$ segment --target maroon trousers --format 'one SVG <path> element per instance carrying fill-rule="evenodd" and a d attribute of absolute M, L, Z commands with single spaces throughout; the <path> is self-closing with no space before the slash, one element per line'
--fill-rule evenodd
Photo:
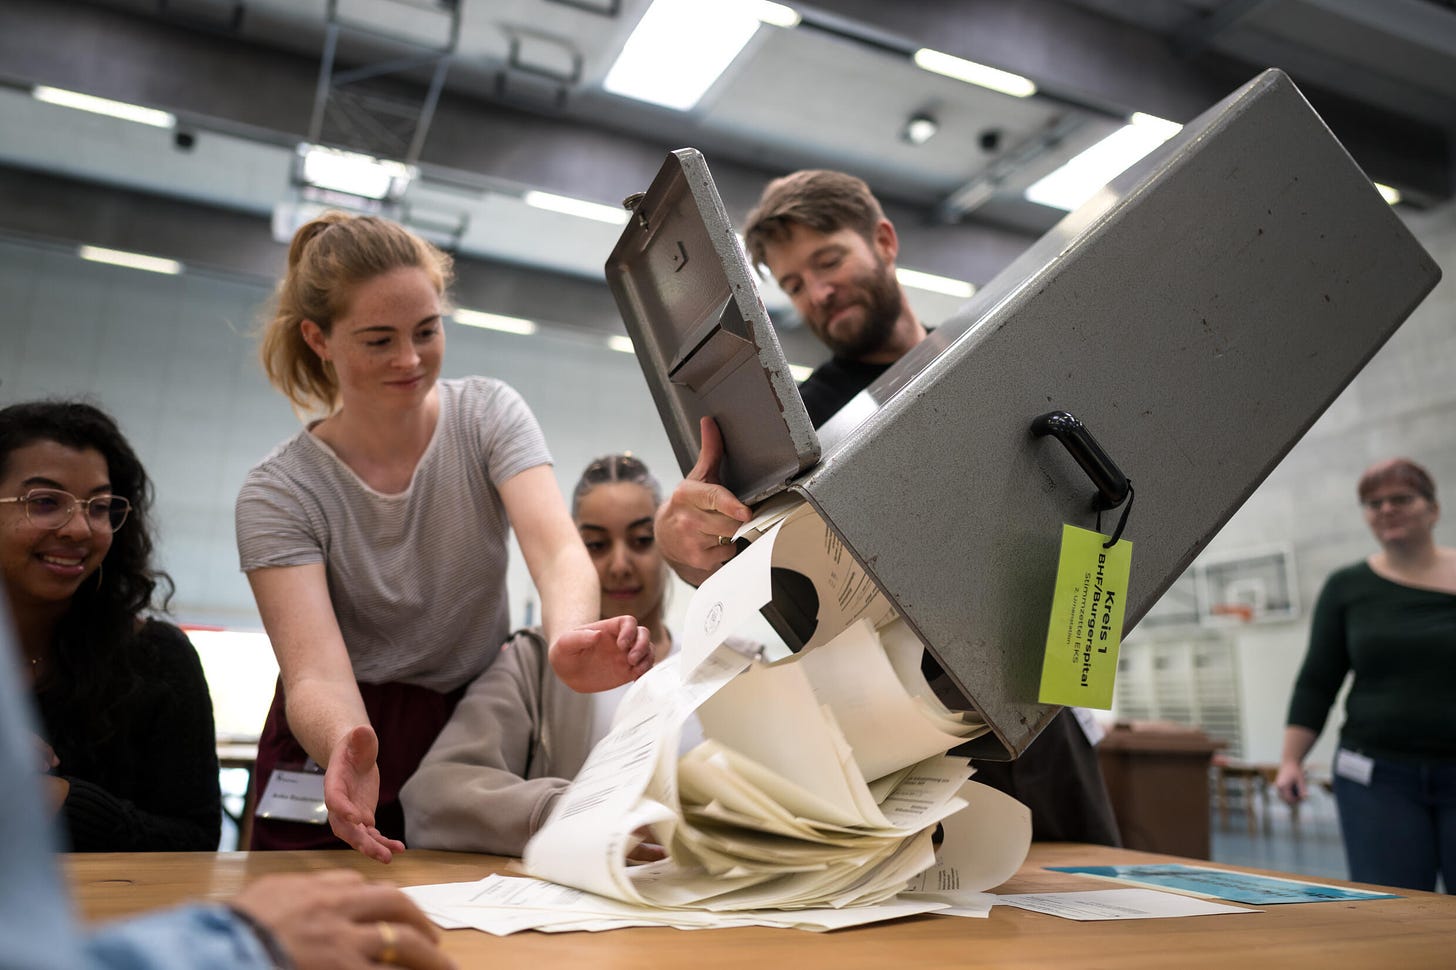
<path fill-rule="evenodd" d="M 464 691 L 463 687 L 446 694 L 413 685 L 397 683 L 375 684 L 358 683 L 368 717 L 379 739 L 380 792 L 376 813 L 376 827 L 389 838 L 405 841 L 404 820 L 398 796 L 401 787 L 414 771 L 452 713 Z M 259 793 L 265 790 L 274 767 L 297 769 L 309 757 L 287 726 L 284 689 L 280 678 L 260 739 L 254 777 Z M 350 846 L 335 836 L 330 826 L 254 817 L 249 850 L 291 850 L 346 849 Z"/>

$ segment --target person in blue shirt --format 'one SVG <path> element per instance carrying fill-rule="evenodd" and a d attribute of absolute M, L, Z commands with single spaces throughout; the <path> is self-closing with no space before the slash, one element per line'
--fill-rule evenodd
<path fill-rule="evenodd" d="M 304 970 L 389 964 L 421 970 L 443 970 L 455 966 L 435 944 L 435 932 L 426 918 L 397 888 L 368 883 L 353 871 L 268 876 L 250 884 L 229 904 L 184 906 L 106 925 L 88 934 L 79 929 L 55 862 L 57 835 L 43 801 L 41 786 L 43 762 L 35 744 L 36 723 L 18 663 L 20 657 L 5 602 L 0 599 L 0 834 L 0 941 L 0 970 L 236 970 Z"/>

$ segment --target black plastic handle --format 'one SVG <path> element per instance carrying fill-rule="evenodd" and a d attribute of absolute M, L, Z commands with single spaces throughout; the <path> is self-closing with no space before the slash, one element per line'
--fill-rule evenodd
<path fill-rule="evenodd" d="M 1088 476 L 1099 493 L 1093 500 L 1093 508 L 1100 510 L 1112 509 L 1120 505 L 1128 496 L 1130 487 L 1127 478 L 1096 441 L 1090 432 L 1078 418 L 1066 411 L 1054 411 L 1039 416 L 1032 422 L 1031 431 L 1038 436 L 1051 435 L 1059 441 Z"/>

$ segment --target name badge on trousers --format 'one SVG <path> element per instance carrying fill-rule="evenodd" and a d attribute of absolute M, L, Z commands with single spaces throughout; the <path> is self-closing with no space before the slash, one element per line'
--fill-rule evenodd
<path fill-rule="evenodd" d="M 286 820 L 321 825 L 328 823 L 328 814 L 324 798 L 324 774 L 320 772 L 274 769 L 271 774 L 266 787 L 257 805 L 256 815 L 262 818 Z"/>
<path fill-rule="evenodd" d="M 1374 763 L 1373 759 L 1350 750 L 1341 748 L 1337 753 L 1334 769 L 1336 775 L 1367 787 L 1370 785 L 1373 773 Z"/>

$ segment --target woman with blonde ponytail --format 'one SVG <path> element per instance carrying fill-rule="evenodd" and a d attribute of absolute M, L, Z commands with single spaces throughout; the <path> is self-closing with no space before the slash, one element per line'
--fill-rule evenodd
<path fill-rule="evenodd" d="M 260 347 L 265 372 L 301 415 L 317 415 L 251 471 L 236 502 L 238 550 L 280 665 L 280 682 L 259 744 L 258 776 L 265 786 L 251 848 L 324 848 L 343 842 L 383 862 L 405 847 L 398 792 L 453 710 L 466 684 L 494 661 L 509 630 L 505 580 L 508 532 L 513 528 L 538 591 L 551 665 L 564 682 L 582 692 L 609 689 L 638 676 L 653 663 L 648 631 L 628 615 L 601 620 L 596 576 L 557 488 L 540 428 L 518 393 L 498 380 L 479 377 L 442 380 L 445 294 L 453 270 L 448 256 L 399 225 L 371 216 L 328 213 L 297 230 Z"/>

